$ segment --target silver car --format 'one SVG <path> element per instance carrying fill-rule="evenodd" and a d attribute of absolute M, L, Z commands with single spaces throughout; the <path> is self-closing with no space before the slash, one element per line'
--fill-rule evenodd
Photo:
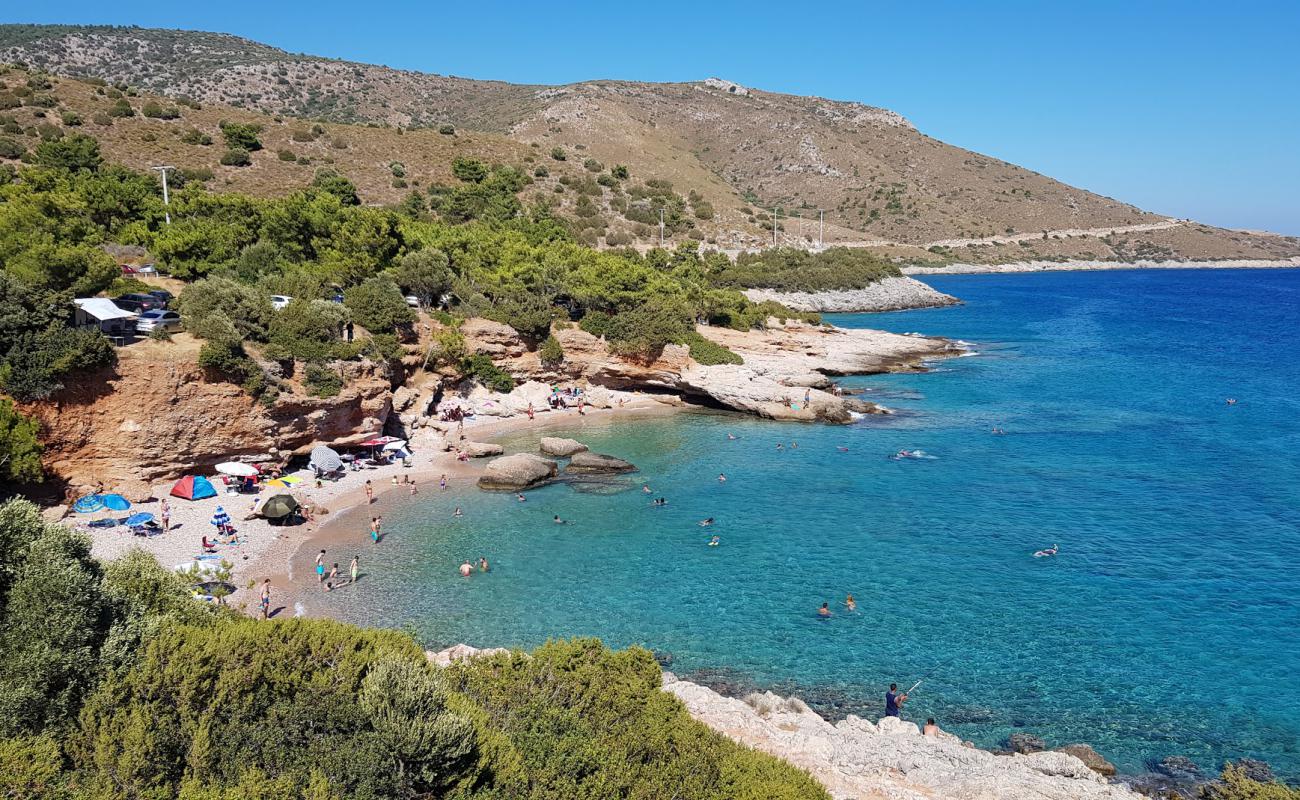
<path fill-rule="evenodd" d="M 141 313 L 135 324 L 137 332 L 144 333 L 149 333 L 157 329 L 162 329 L 170 332 L 181 330 L 182 326 L 181 318 L 179 312 L 163 309 L 155 309 Z"/>

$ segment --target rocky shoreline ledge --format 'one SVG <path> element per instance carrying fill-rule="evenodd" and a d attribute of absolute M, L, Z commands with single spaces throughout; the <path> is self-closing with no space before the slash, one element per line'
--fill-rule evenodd
<path fill-rule="evenodd" d="M 1271 269 L 1300 267 L 1300 256 L 1286 259 L 1267 260 L 1233 259 L 1213 261 L 1168 261 L 1140 260 L 1129 262 L 1111 262 L 1082 260 L 1056 261 L 1045 261 L 1041 260 L 998 264 L 980 264 L 956 263 L 933 267 L 925 266 L 902 267 L 902 271 L 907 275 L 1019 273 L 1030 272 L 1130 270 L 1135 269 Z"/>
<path fill-rule="evenodd" d="M 991 800 L 995 798 L 1037 798 L 1041 800 L 1139 800 L 1142 796 L 1123 784 L 1110 782 L 1077 756 L 1063 750 L 999 755 L 979 749 L 953 735 L 923 736 L 915 724 L 890 717 L 874 723 L 852 715 L 833 725 L 796 698 L 782 698 L 769 692 L 736 699 L 664 672 L 662 690 L 678 698 L 694 718 L 736 742 L 776 756 L 810 772 L 837 800 L 935 800 Z M 462 644 L 427 654 L 431 662 L 443 666 L 468 658 L 487 657 L 506 652 L 504 648 L 479 649 Z"/>
<path fill-rule="evenodd" d="M 861 289 L 833 290 L 818 292 L 783 292 L 767 289 L 748 289 L 743 293 L 753 302 L 775 301 L 797 311 L 831 313 L 879 312 L 942 307 L 961 304 L 959 299 L 938 291 L 924 283 L 908 277 L 888 277 Z"/>

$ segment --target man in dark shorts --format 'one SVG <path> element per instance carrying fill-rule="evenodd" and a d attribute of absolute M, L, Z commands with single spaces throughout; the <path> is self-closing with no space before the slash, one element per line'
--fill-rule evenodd
<path fill-rule="evenodd" d="M 907 694 L 898 694 L 897 684 L 891 684 L 889 690 L 885 696 L 885 716 L 900 717 L 901 706 L 906 702 Z"/>

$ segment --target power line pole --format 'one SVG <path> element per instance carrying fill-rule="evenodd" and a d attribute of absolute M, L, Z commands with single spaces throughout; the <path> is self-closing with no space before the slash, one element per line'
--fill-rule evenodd
<path fill-rule="evenodd" d="M 824 210 L 819 210 L 819 227 L 818 248 L 819 250 L 824 249 Z"/>
<path fill-rule="evenodd" d="M 773 242 L 772 240 L 773 247 L 777 247 L 777 237 L 778 213 L 778 207 L 773 207 L 773 214 L 772 224 L 773 232 Z"/>
<path fill-rule="evenodd" d="M 166 224 L 170 225 L 169 203 L 169 196 L 167 176 L 167 171 L 175 168 L 169 165 L 151 167 L 160 172 L 162 179 L 162 186 L 165 211 L 165 220 Z"/>
<path fill-rule="evenodd" d="M 660 214 L 659 230 L 660 234 L 660 247 L 664 248 L 664 234 L 665 230 L 664 215 L 664 208 L 661 207 Z"/>

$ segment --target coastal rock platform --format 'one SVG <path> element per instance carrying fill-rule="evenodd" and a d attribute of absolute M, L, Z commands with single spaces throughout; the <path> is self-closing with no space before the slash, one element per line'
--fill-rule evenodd
<path fill-rule="evenodd" d="M 1035 798 L 1039 800 L 1138 800 L 1141 796 L 1123 785 L 1109 783 L 1078 758 L 1063 751 L 1001 756 L 969 746 L 948 733 L 935 737 L 923 736 L 915 724 L 889 717 L 876 724 L 852 715 L 833 725 L 795 698 L 786 699 L 767 693 L 742 700 L 725 697 L 705 687 L 665 674 L 664 690 L 681 700 L 693 717 L 735 741 L 782 758 L 810 772 L 838 800 L 865 798 L 892 800 L 1000 800 L 1004 798 Z"/>
<path fill-rule="evenodd" d="M 922 282 L 908 277 L 888 277 L 861 289 L 833 290 L 818 292 L 785 292 L 768 289 L 749 289 L 743 293 L 753 302 L 774 301 L 794 310 L 808 312 L 838 313 L 876 312 L 941 307 L 960 304 L 960 300 L 937 290 Z"/>

